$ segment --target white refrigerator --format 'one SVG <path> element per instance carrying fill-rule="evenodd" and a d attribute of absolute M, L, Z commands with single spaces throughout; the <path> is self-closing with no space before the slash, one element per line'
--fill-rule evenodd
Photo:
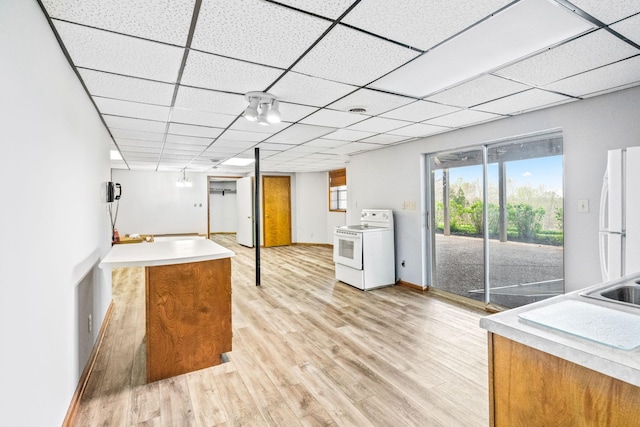
<path fill-rule="evenodd" d="M 612 150 L 608 152 L 607 168 L 604 176 L 600 204 L 600 221 L 599 243 L 601 271 L 604 282 L 615 279 L 640 271 L 640 147 L 629 147 L 624 149 Z"/>

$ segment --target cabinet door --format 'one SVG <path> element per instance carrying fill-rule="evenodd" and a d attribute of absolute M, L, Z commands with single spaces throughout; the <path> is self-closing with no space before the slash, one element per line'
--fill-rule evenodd
<path fill-rule="evenodd" d="M 491 425 L 500 427 L 533 426 L 626 426 L 637 425 L 640 415 L 640 388 L 510 340 L 491 333 L 489 337 L 490 353 L 489 357 Z"/>

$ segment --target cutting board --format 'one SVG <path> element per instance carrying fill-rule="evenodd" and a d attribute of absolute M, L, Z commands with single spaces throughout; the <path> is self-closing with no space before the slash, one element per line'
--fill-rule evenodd
<path fill-rule="evenodd" d="M 585 302 L 573 300 L 566 300 L 521 313 L 519 317 L 524 320 L 616 348 L 624 350 L 632 350 L 640 346 L 640 314 L 634 314 Z"/>

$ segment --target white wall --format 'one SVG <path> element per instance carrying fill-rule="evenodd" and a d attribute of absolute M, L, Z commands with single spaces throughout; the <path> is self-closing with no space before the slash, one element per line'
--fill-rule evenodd
<path fill-rule="evenodd" d="M 4 0 L 0 3 L 0 112 L 2 127 L 1 139 L 3 162 L 0 175 L 3 186 L 0 217 L 3 229 L 0 241 L 0 342 L 0 426 L 59 426 L 62 422 L 78 382 L 80 369 L 87 354 L 85 346 L 92 346 L 111 298 L 111 278 L 96 266 L 110 248 L 110 233 L 105 200 L 105 183 L 109 178 L 109 138 L 94 108 L 64 56 L 45 18 L 36 1 Z M 94 331 L 89 335 L 85 318 L 78 320 L 78 312 L 93 314 Z"/>
<path fill-rule="evenodd" d="M 210 211 L 209 216 L 211 233 L 235 233 L 237 229 L 238 218 L 237 199 L 235 191 L 236 189 L 236 181 L 215 181 L 210 185 L 213 188 L 229 190 L 233 190 L 233 192 L 228 191 L 223 194 L 222 192 L 210 192 L 209 201 L 210 199 Z"/>
<path fill-rule="evenodd" d="M 564 136 L 565 218 L 565 291 L 576 290 L 600 282 L 598 250 L 598 208 L 602 176 L 605 171 L 607 150 L 640 144 L 640 86 L 631 89 L 529 113 L 359 155 L 353 156 L 348 168 L 348 191 L 349 205 L 347 223 L 355 222 L 362 207 L 388 207 L 394 210 L 396 230 L 396 260 L 397 274 L 402 280 L 422 285 L 421 206 L 423 199 L 420 190 L 421 177 L 420 160 L 421 154 L 490 142 L 494 140 L 561 127 Z M 577 213 L 578 199 L 589 199 L 590 213 Z M 418 210 L 402 210 L 402 201 L 417 201 Z M 399 263 L 406 259 L 406 267 L 402 268 Z"/>
<path fill-rule="evenodd" d="M 326 225 L 328 217 L 328 177 L 326 172 L 321 173 L 296 173 L 297 192 L 296 197 L 297 203 L 293 206 L 296 212 L 297 222 L 296 234 L 298 243 L 328 243 L 328 238 Z"/>
<path fill-rule="evenodd" d="M 193 188 L 179 188 L 174 185 L 181 174 L 177 172 L 132 171 L 115 169 L 112 172 L 113 180 L 122 184 L 122 192 L 116 226 L 121 236 L 125 234 L 167 234 L 196 233 L 205 234 L 207 230 L 207 216 L 208 178 L 206 173 L 187 172 L 186 176 L 193 182 Z M 328 213 L 328 182 L 327 173 L 308 173 L 286 174 L 264 172 L 264 176 L 287 175 L 291 177 L 291 206 L 292 242 L 307 243 L 332 243 L 332 231 L 335 226 L 344 225 L 345 213 Z"/>
<path fill-rule="evenodd" d="M 180 188 L 175 185 L 178 179 L 183 174 L 175 172 L 133 171 L 114 169 L 112 172 L 113 180 L 122 184 L 122 194 L 116 226 L 121 236 L 125 234 L 177 234 L 192 233 L 207 234 L 207 217 L 208 181 L 207 175 L 203 173 L 186 172 L 186 177 L 192 180 L 193 186 Z"/>

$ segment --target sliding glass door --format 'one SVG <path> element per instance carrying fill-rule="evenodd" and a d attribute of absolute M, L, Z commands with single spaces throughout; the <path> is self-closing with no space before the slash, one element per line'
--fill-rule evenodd
<path fill-rule="evenodd" d="M 458 151 L 427 154 L 427 177 L 428 245 L 427 268 L 429 285 L 440 290 L 487 303 L 508 307 L 515 307 L 563 293 L 563 207 L 562 136 L 556 133 Z"/>
<path fill-rule="evenodd" d="M 484 255 L 481 231 L 475 228 L 471 210 L 483 200 L 483 185 L 482 150 L 476 149 L 469 151 L 450 153 L 442 153 L 430 157 L 430 166 L 433 172 L 431 186 L 433 197 L 432 204 L 433 256 L 432 261 L 433 267 L 432 286 L 448 292 L 467 297 L 483 298 L 482 294 L 473 294 L 472 290 L 484 288 Z"/>

